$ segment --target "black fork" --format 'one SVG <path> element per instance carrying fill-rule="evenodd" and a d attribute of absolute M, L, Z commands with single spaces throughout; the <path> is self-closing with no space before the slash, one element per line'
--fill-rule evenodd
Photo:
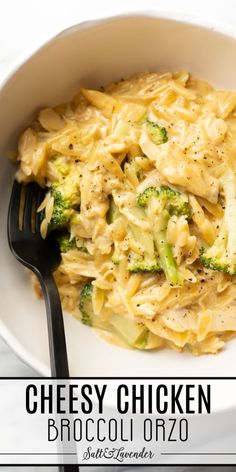
<path fill-rule="evenodd" d="M 40 281 L 46 304 L 48 331 L 51 371 L 52 377 L 69 378 L 69 371 L 63 318 L 60 300 L 56 284 L 53 277 L 53 273 L 59 265 L 61 258 L 59 251 L 53 243 L 53 240 L 49 238 L 45 240 L 41 237 L 40 230 L 40 215 L 36 211 L 44 197 L 44 192 L 35 182 L 24 186 L 16 181 L 14 182 L 9 206 L 8 219 L 8 238 L 10 249 L 18 261 L 34 272 Z M 66 465 L 59 470 L 66 472 L 79 472 L 78 466 Z"/>

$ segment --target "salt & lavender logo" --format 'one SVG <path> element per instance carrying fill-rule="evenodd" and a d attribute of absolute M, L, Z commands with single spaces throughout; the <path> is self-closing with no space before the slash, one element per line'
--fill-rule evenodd
<path fill-rule="evenodd" d="M 124 447 L 116 448 L 107 448 L 109 447 L 93 449 L 90 445 L 83 454 L 83 461 L 94 459 L 101 459 L 114 460 L 121 463 L 128 460 L 134 460 L 145 459 L 148 461 L 153 458 L 155 454 L 151 450 L 147 450 L 144 446 L 140 451 L 127 451 Z"/>

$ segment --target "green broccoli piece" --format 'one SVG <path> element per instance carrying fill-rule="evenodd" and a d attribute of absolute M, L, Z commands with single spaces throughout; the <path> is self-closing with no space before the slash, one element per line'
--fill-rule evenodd
<path fill-rule="evenodd" d="M 52 216 L 49 225 L 49 231 L 69 226 L 68 225 L 71 217 L 75 209 L 79 206 L 80 202 L 80 194 L 77 182 L 69 175 L 61 181 L 53 184 L 50 188 L 50 192 L 54 199 L 54 204 Z"/>
<path fill-rule="evenodd" d="M 200 248 L 200 260 L 205 267 L 212 270 L 224 272 L 232 275 L 236 275 L 236 220 L 236 177 L 233 171 L 227 170 L 220 179 L 222 188 L 224 193 L 225 203 L 224 202 L 225 210 L 223 220 L 220 231 L 211 247 L 207 248 Z"/>
<path fill-rule="evenodd" d="M 154 242 L 152 234 L 146 231 L 144 231 L 139 227 L 129 222 L 129 237 L 133 238 L 136 242 L 140 243 L 143 248 L 143 254 L 141 255 L 137 254 L 132 251 L 129 252 L 128 257 L 128 268 L 129 272 L 137 273 L 138 272 L 160 272 L 162 269 L 158 260 L 155 250 Z M 133 208 L 133 213 L 137 213 L 139 209 Z"/>
<path fill-rule="evenodd" d="M 71 237 L 69 233 L 63 233 L 59 235 L 57 239 L 59 244 L 60 250 L 61 253 L 65 253 L 72 249 L 76 249 L 82 252 L 88 252 L 86 247 L 84 246 L 79 247 L 76 243 L 76 239 Z"/>
<path fill-rule="evenodd" d="M 80 296 L 79 308 L 82 316 L 81 320 L 83 324 L 90 326 L 92 326 L 93 309 L 92 304 L 92 297 L 93 287 L 91 282 L 87 282 L 83 287 L 81 291 Z"/>
<path fill-rule="evenodd" d="M 227 260 L 224 260 L 225 247 L 224 242 L 225 236 L 221 237 L 219 233 L 214 244 L 214 251 L 217 251 L 213 256 L 213 246 L 208 249 L 201 246 L 199 253 L 199 257 L 202 264 L 207 268 L 216 271 L 227 273 L 231 275 L 236 275 L 236 268 L 230 266 Z M 220 254 L 222 257 L 221 259 Z M 212 249 L 212 251 L 209 250 Z M 226 255 L 227 258 L 227 254 Z"/>
<path fill-rule="evenodd" d="M 166 231 L 169 218 L 173 215 L 179 216 L 184 215 L 188 220 L 191 216 L 190 207 L 187 196 L 168 187 L 162 187 L 158 188 L 150 187 L 138 196 L 137 203 L 142 207 L 144 207 L 152 229 L 155 245 L 160 258 L 162 268 L 168 281 L 174 285 L 178 285 L 182 283 L 182 281 L 177 269 L 170 244 L 166 241 Z"/>
<path fill-rule="evenodd" d="M 142 170 L 138 164 L 135 158 L 131 158 L 131 159 L 124 163 L 124 174 L 127 175 L 127 173 L 131 172 L 137 179 L 137 181 L 139 180 L 142 174 Z"/>
<path fill-rule="evenodd" d="M 111 194 L 110 196 L 109 201 L 110 202 L 109 209 L 107 215 L 107 220 L 108 224 L 110 224 L 114 223 L 115 220 L 121 216 L 121 215 L 117 207 L 116 206 L 113 198 Z M 120 257 L 121 255 L 119 246 L 115 240 L 114 245 L 114 251 L 112 257 L 112 262 L 116 265 L 118 265 L 120 261 Z"/>
<path fill-rule="evenodd" d="M 72 249 L 74 249 L 77 247 L 75 238 L 70 239 L 70 234 L 68 233 L 64 233 L 60 235 L 57 237 L 60 249 L 61 254 L 62 253 L 65 253 Z"/>
<path fill-rule="evenodd" d="M 120 212 L 119 211 L 115 204 L 113 197 L 110 194 L 109 203 L 109 209 L 107 214 L 107 218 L 108 224 L 112 224 L 115 220 L 117 218 L 120 216 Z"/>
<path fill-rule="evenodd" d="M 139 206 L 146 207 L 152 197 L 156 197 L 164 203 L 165 207 L 171 217 L 173 215 L 179 216 L 184 215 L 189 219 L 191 218 L 191 209 L 188 201 L 188 197 L 184 194 L 180 192 L 165 186 L 161 186 L 159 189 L 155 187 L 148 187 L 144 192 L 139 195 L 137 201 Z"/>
<path fill-rule="evenodd" d="M 145 349 L 147 344 L 148 330 L 144 324 L 136 322 L 130 318 L 113 313 L 110 315 L 109 322 L 111 326 L 118 335 L 131 347 L 139 349 Z"/>
<path fill-rule="evenodd" d="M 149 332 L 143 323 L 138 323 L 131 319 L 114 313 L 111 313 L 107 321 L 102 320 L 100 316 L 96 316 L 93 311 L 92 300 L 93 286 L 91 282 L 84 283 L 84 285 L 80 293 L 80 297 L 79 308 L 82 316 L 81 320 L 84 324 L 88 326 L 102 329 L 107 331 L 112 332 L 122 339 L 131 347 L 139 349 L 145 349 Z"/>
<path fill-rule="evenodd" d="M 69 204 L 63 196 L 61 192 L 57 190 L 52 186 L 50 192 L 54 199 L 54 204 L 52 216 L 49 225 L 48 230 L 49 232 L 56 229 L 60 229 L 67 226 L 68 224 L 73 211 Z"/>
<path fill-rule="evenodd" d="M 154 144 L 158 145 L 166 143 L 168 141 L 168 137 L 166 128 L 164 127 L 162 127 L 156 123 L 148 119 L 147 118 L 146 123 L 148 132 L 151 139 L 154 143 Z"/>
<path fill-rule="evenodd" d="M 118 265 L 119 265 L 121 257 L 121 251 L 118 243 L 115 240 L 114 245 L 114 252 L 113 250 L 112 260 L 113 264 Z"/>
<path fill-rule="evenodd" d="M 69 159 L 62 155 L 56 151 L 51 149 L 50 154 L 50 162 L 51 166 L 55 169 L 56 173 L 60 175 L 62 179 L 64 176 L 68 176 L 72 169 L 71 166 L 71 162 L 69 157 Z"/>
<path fill-rule="evenodd" d="M 155 197 L 159 197 L 159 193 L 160 193 L 159 189 L 155 187 L 147 187 L 142 193 L 138 195 L 137 202 L 139 206 L 144 207 L 149 203 L 150 198 Z"/>
<path fill-rule="evenodd" d="M 145 272 L 158 272 L 163 271 L 161 267 L 154 252 L 154 246 L 153 249 L 153 253 L 149 255 L 145 250 L 144 255 L 140 255 L 130 250 L 127 255 L 128 265 L 128 271 L 132 273 Z M 115 244 L 113 253 L 112 257 L 112 261 L 115 265 L 119 265 L 121 256 L 120 248 Z M 153 244 L 153 238 L 152 241 Z"/>
<path fill-rule="evenodd" d="M 149 272 L 147 273 L 154 272 L 160 272 L 163 270 L 162 269 L 159 263 L 156 259 L 152 260 L 148 260 L 145 258 L 134 253 L 131 250 L 128 256 L 128 268 L 129 272 L 133 273 L 144 272 Z"/>
<path fill-rule="evenodd" d="M 91 282 L 88 282 L 84 284 L 80 293 L 79 308 L 79 309 L 81 313 L 81 319 L 82 323 L 88 326 L 105 330 L 109 330 L 109 324 L 105 321 L 99 316 L 95 315 L 93 311 L 92 298 L 93 290 L 93 286 Z"/>
<path fill-rule="evenodd" d="M 176 285 L 180 285 L 182 282 L 181 278 L 178 273 L 176 265 L 170 244 L 166 240 L 166 235 L 165 231 L 155 232 L 154 239 L 160 258 L 161 262 L 161 266 L 165 274 L 167 279 L 171 284 Z"/>
<path fill-rule="evenodd" d="M 154 272 L 162 270 L 156 255 L 155 252 L 153 236 L 149 232 L 141 230 L 141 228 L 130 222 L 128 222 L 128 238 L 131 239 L 132 238 L 141 245 L 143 249 L 143 253 L 139 255 L 130 250 L 128 253 L 128 268 L 129 272 Z M 108 222 L 114 222 L 116 218 L 122 216 L 115 204 L 113 198 L 111 198 L 110 205 Z M 114 244 L 114 251 L 112 257 L 112 262 L 116 265 L 120 264 L 121 253 L 119 245 L 116 241 Z M 144 211 L 137 207 L 130 209 L 130 210 L 136 218 L 141 219 L 145 217 Z"/>

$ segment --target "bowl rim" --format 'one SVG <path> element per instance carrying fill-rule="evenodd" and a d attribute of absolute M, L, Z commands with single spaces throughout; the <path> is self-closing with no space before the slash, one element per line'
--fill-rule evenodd
<path fill-rule="evenodd" d="M 92 19 L 85 20 L 65 28 L 56 33 L 54 32 L 41 37 L 38 41 L 34 41 L 33 45 L 26 48 L 12 60 L 10 64 L 8 65 L 0 78 L 0 94 L 1 94 L 8 82 L 14 75 L 19 70 L 35 55 L 59 38 L 65 36 L 72 34 L 79 31 L 96 28 L 98 26 L 119 20 L 131 18 L 154 18 L 162 20 L 169 20 L 178 23 L 189 24 L 189 25 L 201 27 L 224 35 L 236 39 L 236 30 L 226 22 L 222 22 L 214 19 L 205 19 L 200 15 L 184 13 L 177 11 L 165 11 L 148 9 L 131 10 L 126 12 L 100 17 L 99 16 Z"/>
<path fill-rule="evenodd" d="M 227 36 L 236 40 L 236 30 L 228 24 L 214 19 L 205 19 L 200 15 L 192 15 L 176 11 L 167 11 L 139 9 L 134 11 L 132 10 L 122 13 L 95 18 L 77 23 L 65 28 L 57 33 L 53 32 L 41 37 L 39 41 L 35 42 L 28 47 L 21 53 L 6 67 L 5 71 L 0 78 L 0 96 L 10 79 L 35 55 L 59 38 L 73 34 L 79 31 L 93 29 L 103 24 L 118 21 L 123 19 L 136 18 L 168 20 L 185 25 L 190 25 L 200 27 Z M 41 375 L 46 376 L 50 376 L 50 368 L 44 363 L 40 361 L 21 344 L 10 330 L 0 318 L 0 335 L 5 342 L 21 360 Z"/>

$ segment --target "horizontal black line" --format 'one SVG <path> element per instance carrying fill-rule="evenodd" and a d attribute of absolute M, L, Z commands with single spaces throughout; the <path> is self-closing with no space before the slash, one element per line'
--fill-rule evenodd
<path fill-rule="evenodd" d="M 175 452 L 172 452 L 168 453 L 159 453 L 162 455 L 236 455 L 236 452 L 230 453 L 232 452 L 224 452 L 220 453 L 218 452 L 214 453 L 210 452 L 190 453 L 179 452 L 181 453 Z M 28 455 L 32 456 L 43 455 L 54 455 L 58 456 L 62 455 L 67 456 L 75 456 L 78 454 L 74 453 L 2 453 L 1 451 L 0 455 L 4 456 L 4 455 L 8 456 L 13 455 L 24 455 L 24 456 Z"/>
<path fill-rule="evenodd" d="M 224 453 L 225 452 L 220 453 L 216 452 L 217 453 L 209 453 L 205 452 L 195 453 L 178 453 L 172 452 L 174 453 L 161 453 L 161 455 L 209 455 L 213 456 L 214 455 L 236 455 L 236 451 L 235 453 L 226 453 L 228 452 Z"/>
<path fill-rule="evenodd" d="M 5 453 L 1 452 L 0 455 L 2 456 L 6 456 L 17 455 L 15 456 L 21 455 L 25 456 L 28 455 L 32 456 L 43 455 L 54 455 L 58 456 L 61 455 L 66 456 L 71 455 L 75 456 L 78 454 L 74 453 Z"/>
<path fill-rule="evenodd" d="M 169 463 L 163 463 L 165 464 L 160 463 L 144 464 L 129 463 L 129 464 L 120 463 L 110 464 L 112 463 L 107 464 L 93 463 L 89 464 L 73 463 L 65 463 L 61 464 L 55 463 L 45 463 L 37 464 L 39 463 L 27 464 L 16 463 L 8 464 L 0 463 L 0 467 L 14 467 L 18 466 L 23 467 L 33 467 L 37 466 L 48 467 L 56 467 L 60 466 L 60 467 L 68 465 L 69 466 L 75 465 L 81 467 L 113 467 L 111 466 L 120 467 L 125 467 L 123 466 L 142 468 L 145 466 L 145 468 L 150 467 L 154 467 L 156 466 L 164 468 L 169 467 L 173 467 L 173 463 L 167 464 Z M 208 463 L 196 463 L 192 464 L 186 463 L 179 464 L 174 464 L 175 468 L 187 466 L 193 467 L 219 467 L 224 465 L 228 467 L 235 467 L 236 464 L 230 463 L 231 464 L 215 463 L 210 464 Z"/>
<path fill-rule="evenodd" d="M 69 465 L 69 466 L 73 465 L 87 467 L 109 467 L 113 466 L 120 467 L 124 467 L 126 464 L 115 463 L 115 464 L 108 463 L 104 464 L 92 463 L 88 464 L 74 463 L 65 463 L 61 464 L 57 463 L 56 464 L 52 463 L 46 463 L 40 464 L 36 463 L 26 464 L 16 463 L 8 464 L 0 463 L 0 467 L 13 467 L 17 466 L 26 467 L 33 467 L 37 466 L 48 467 L 54 467 Z M 190 464 L 183 463 L 179 464 L 174 464 L 174 468 L 183 467 L 187 465 L 193 467 L 212 467 L 210 466 L 219 467 L 225 464 L 228 468 L 235 467 L 236 464 L 231 464 L 215 463 L 211 464 L 207 463 L 198 463 Z M 131 467 L 137 467 L 139 468 L 145 466 L 145 468 L 150 467 L 158 466 L 164 468 L 169 467 L 173 467 L 173 463 L 167 464 L 169 463 L 159 464 L 161 463 L 143 464 L 129 463 L 128 466 Z"/>
<path fill-rule="evenodd" d="M 168 377 L 164 376 L 156 377 L 127 377 L 122 377 L 71 377 L 67 378 L 61 377 L 9 377 L 0 377 L 0 380 L 42 380 L 40 381 L 47 380 L 66 380 L 64 381 L 73 380 L 157 380 L 161 379 L 168 380 L 236 380 L 236 377 L 192 377 L 194 376 L 186 377 Z"/>

